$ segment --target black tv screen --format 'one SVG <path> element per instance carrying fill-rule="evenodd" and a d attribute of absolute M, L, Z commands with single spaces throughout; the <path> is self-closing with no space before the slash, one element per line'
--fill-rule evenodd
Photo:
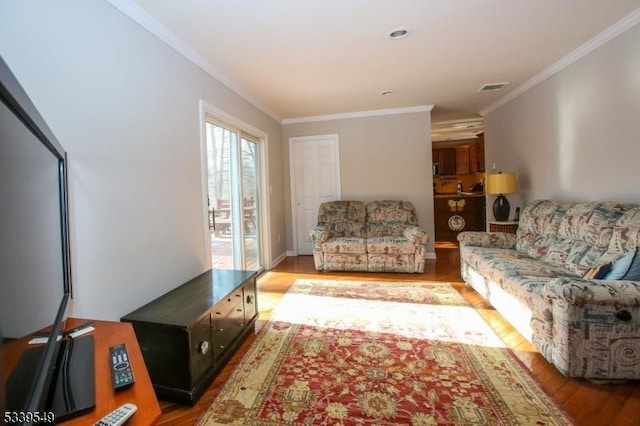
<path fill-rule="evenodd" d="M 0 315 L 5 337 L 14 338 L 20 337 L 51 324 L 65 291 L 59 187 L 59 174 L 60 160 L 47 149 L 4 103 L 0 105 L 0 126 L 1 130 L 0 155 L 2 163 L 0 169 L 0 208 L 2 225 L 0 229 L 0 267 L 2 283 L 2 297 L 0 301 Z"/>
<path fill-rule="evenodd" d="M 29 413 L 45 409 L 57 368 L 62 342 L 57 337 L 61 337 L 71 290 L 66 167 L 66 154 L 1 57 L 0 60 L 0 336 L 2 340 L 1 354 L 6 355 L 12 340 L 32 333 L 45 327 L 50 327 L 47 343 L 34 345 L 24 352 L 15 368 L 7 374 L 0 374 L 3 418 L 6 411 Z M 31 424 L 33 419 L 18 418 L 19 423 Z M 5 358 L 0 358 L 4 370 Z"/>

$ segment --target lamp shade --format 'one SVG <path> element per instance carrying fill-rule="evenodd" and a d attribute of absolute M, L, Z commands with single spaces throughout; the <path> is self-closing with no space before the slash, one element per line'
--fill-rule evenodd
<path fill-rule="evenodd" d="M 518 189 L 516 177 L 514 173 L 499 173 L 497 174 L 491 174 L 487 175 L 486 182 L 486 192 L 489 194 L 505 194 L 516 193 Z"/>

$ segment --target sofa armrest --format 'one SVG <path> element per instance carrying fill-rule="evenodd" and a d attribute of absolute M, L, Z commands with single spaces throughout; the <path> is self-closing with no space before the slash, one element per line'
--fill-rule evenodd
<path fill-rule="evenodd" d="M 310 235 L 313 245 L 320 245 L 326 241 L 330 238 L 330 233 L 326 226 L 316 226 L 310 233 Z"/>
<path fill-rule="evenodd" d="M 426 245 L 429 237 L 428 233 L 423 229 L 417 226 L 409 226 L 403 230 L 403 236 L 414 244 Z"/>
<path fill-rule="evenodd" d="M 640 282 L 636 281 L 610 280 L 590 280 L 579 278 L 566 278 L 558 278 L 550 281 L 543 287 L 542 292 L 543 296 L 548 300 L 577 306 L 590 305 L 607 305 L 619 307 L 629 306 L 640 307 Z"/>
<path fill-rule="evenodd" d="M 470 231 L 466 231 L 458 234 L 457 238 L 461 245 L 489 248 L 500 248 L 511 249 L 515 248 L 516 242 L 516 235 L 510 233 L 498 232 Z"/>
<path fill-rule="evenodd" d="M 635 349 L 640 346 L 640 282 L 616 280 L 588 280 L 580 278 L 563 277 L 551 280 L 541 289 L 542 295 L 548 304 L 546 316 L 551 323 L 551 335 L 534 344 L 544 352 L 544 356 L 549 360 L 564 374 L 570 377 L 583 377 L 595 379 L 640 379 L 640 352 Z"/>

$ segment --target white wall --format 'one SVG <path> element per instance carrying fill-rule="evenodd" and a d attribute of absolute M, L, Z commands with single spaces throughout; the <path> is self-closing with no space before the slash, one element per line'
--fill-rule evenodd
<path fill-rule="evenodd" d="M 103 0 L 76 0 L 57 2 L 14 1 L 0 3 L 0 52 L 68 153 L 70 161 L 70 182 L 72 265 L 74 284 L 73 316 L 114 320 L 203 271 L 207 263 L 204 255 L 205 239 L 202 209 L 198 101 L 202 99 L 268 134 L 269 182 L 273 189 L 271 204 L 271 226 L 275 232 L 284 232 L 281 126 Z M 285 252 L 285 244 L 271 241 L 273 257 Z"/>
<path fill-rule="evenodd" d="M 430 235 L 427 251 L 430 257 L 435 256 L 434 243 L 433 189 L 432 184 L 431 117 L 429 111 L 358 118 L 340 119 L 283 125 L 283 138 L 286 144 L 290 137 L 334 134 L 339 134 L 341 185 L 342 199 L 354 199 L 366 201 L 385 199 L 398 199 L 410 201 L 415 205 L 419 223 Z M 288 226 L 286 240 L 290 251 L 293 247 L 292 228 Z M 283 164 L 289 165 L 289 153 L 285 148 Z M 287 223 L 292 223 L 290 209 L 286 211 Z M 290 207 L 290 193 L 284 202 Z M 288 185 L 289 173 L 288 169 L 284 177 Z"/>
<path fill-rule="evenodd" d="M 547 80 L 485 116 L 485 148 L 486 164 L 496 163 L 498 170 L 516 172 L 520 187 L 519 193 L 508 195 L 513 207 L 540 198 L 575 200 L 616 200 L 640 203 L 640 191 L 638 175 L 638 160 L 640 156 L 640 25 L 636 25 Z"/>

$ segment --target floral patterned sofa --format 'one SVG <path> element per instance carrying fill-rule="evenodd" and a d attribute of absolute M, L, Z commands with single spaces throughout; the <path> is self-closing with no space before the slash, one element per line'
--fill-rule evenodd
<path fill-rule="evenodd" d="M 420 273 L 424 271 L 426 248 L 428 234 L 418 226 L 414 204 L 407 201 L 384 200 L 367 203 L 360 201 L 339 200 L 322 203 L 319 208 L 317 226 L 311 231 L 315 269 L 322 271 L 370 271 Z"/>
<path fill-rule="evenodd" d="M 516 235 L 503 233 L 465 232 L 459 234 L 462 278 L 485 298 L 554 365 L 566 376 L 599 380 L 640 378 L 640 227 L 640 207 L 628 204 L 611 202 L 568 202 L 538 200 L 530 203 L 524 208 Z"/>

